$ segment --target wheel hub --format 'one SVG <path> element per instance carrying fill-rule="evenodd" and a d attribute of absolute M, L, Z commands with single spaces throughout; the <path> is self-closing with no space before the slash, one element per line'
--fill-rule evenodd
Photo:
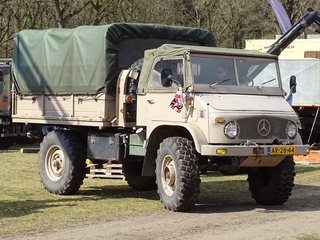
<path fill-rule="evenodd" d="M 170 164 L 166 166 L 164 170 L 165 174 L 165 179 L 166 183 L 170 186 L 173 186 L 175 182 L 175 176 L 176 178 L 175 172 L 175 168 L 172 162 Z"/>
<path fill-rule="evenodd" d="M 60 179 L 63 174 L 64 170 L 64 155 L 61 149 L 57 146 L 52 146 L 48 151 L 47 153 L 45 163 L 46 161 L 46 171 L 48 176 L 51 180 L 56 181 Z"/>
<path fill-rule="evenodd" d="M 58 157 L 56 157 L 53 161 L 53 165 L 52 163 L 53 167 L 52 170 L 57 173 L 59 172 L 62 167 L 62 163 L 60 158 Z"/>
<path fill-rule="evenodd" d="M 176 183 L 176 167 L 173 160 L 171 156 L 167 155 L 166 155 L 163 160 L 162 165 L 162 184 L 165 192 L 168 196 L 172 196 L 174 194 Z"/>

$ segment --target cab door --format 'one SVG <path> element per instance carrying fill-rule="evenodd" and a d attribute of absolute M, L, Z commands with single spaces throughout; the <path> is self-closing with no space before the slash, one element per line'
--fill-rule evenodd
<path fill-rule="evenodd" d="M 146 106 L 147 121 L 150 123 L 163 122 L 180 122 L 184 120 L 185 112 L 183 97 L 184 78 L 183 61 L 182 59 L 171 59 L 169 60 L 161 59 L 157 61 L 149 77 L 147 85 L 145 90 L 146 94 L 145 96 Z"/>

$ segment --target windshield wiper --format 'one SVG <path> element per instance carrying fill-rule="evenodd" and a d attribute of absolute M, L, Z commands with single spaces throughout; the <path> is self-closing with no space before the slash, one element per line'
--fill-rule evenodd
<path fill-rule="evenodd" d="M 275 78 L 272 79 L 262 83 L 258 88 L 260 91 L 264 85 L 273 81 L 277 79 Z"/>
<path fill-rule="evenodd" d="M 221 80 L 210 85 L 211 89 L 212 88 L 217 85 L 224 82 L 230 81 L 232 79 L 224 79 L 222 80 Z"/>

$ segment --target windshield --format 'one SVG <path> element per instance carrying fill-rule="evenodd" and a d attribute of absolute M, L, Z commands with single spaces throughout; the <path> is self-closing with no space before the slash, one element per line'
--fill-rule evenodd
<path fill-rule="evenodd" d="M 210 89 L 219 89 L 219 86 L 240 86 L 253 87 L 260 90 L 264 88 L 281 88 L 276 65 L 276 61 L 272 59 L 265 59 L 243 58 L 238 57 L 230 58 L 226 58 L 211 56 L 191 56 L 191 69 L 194 81 L 195 88 L 200 87 Z"/>

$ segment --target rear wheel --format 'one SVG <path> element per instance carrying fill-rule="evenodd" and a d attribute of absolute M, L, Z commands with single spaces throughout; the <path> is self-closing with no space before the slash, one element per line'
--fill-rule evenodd
<path fill-rule="evenodd" d="M 135 190 L 146 191 L 154 190 L 158 187 L 156 187 L 155 177 L 151 177 L 143 176 L 140 174 L 142 173 L 143 161 L 138 161 L 134 162 L 123 162 L 122 164 L 122 168 L 125 178 L 125 179 L 130 187 Z"/>
<path fill-rule="evenodd" d="M 21 145 L 34 144 L 36 141 L 36 139 L 34 138 L 23 137 L 19 137 L 15 139 L 15 143 Z"/>
<path fill-rule="evenodd" d="M 41 182 L 47 191 L 51 193 L 63 195 L 73 194 L 78 191 L 83 182 L 85 175 L 85 155 L 84 148 L 77 136 L 69 131 L 51 131 L 44 137 L 43 141 L 40 145 L 40 149 L 38 155 L 38 165 Z"/>
<path fill-rule="evenodd" d="M 248 168 L 248 174 L 249 190 L 251 191 L 252 197 L 258 204 L 267 205 L 280 205 L 286 202 L 291 194 L 294 183 L 295 172 L 294 171 L 294 166 L 295 164 L 292 156 L 287 157 L 280 163 L 275 167 L 266 167 L 252 168 Z"/>
<path fill-rule="evenodd" d="M 161 201 L 166 209 L 173 211 L 186 211 L 194 207 L 195 203 L 197 202 L 197 198 L 200 191 L 199 188 L 200 182 L 198 164 L 198 157 L 194 147 L 193 142 L 181 137 L 171 137 L 163 140 L 158 150 L 156 162 L 156 175 L 158 191 Z"/>
<path fill-rule="evenodd" d="M 4 137 L 0 138 L 0 150 L 6 150 L 11 147 L 14 143 L 16 138 L 14 137 Z"/>

